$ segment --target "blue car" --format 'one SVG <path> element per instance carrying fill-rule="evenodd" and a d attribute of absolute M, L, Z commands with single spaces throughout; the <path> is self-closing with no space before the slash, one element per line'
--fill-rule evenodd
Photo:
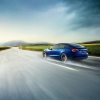
<path fill-rule="evenodd" d="M 78 44 L 68 43 L 60 43 L 55 45 L 51 48 L 48 48 L 43 51 L 43 57 L 46 57 L 44 58 L 49 57 L 58 58 L 62 61 L 66 61 L 68 59 L 79 59 L 79 60 L 88 58 L 88 51 L 85 47 Z"/>

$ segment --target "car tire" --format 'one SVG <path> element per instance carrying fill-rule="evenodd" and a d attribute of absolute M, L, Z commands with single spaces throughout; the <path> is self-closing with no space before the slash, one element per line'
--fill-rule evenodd
<path fill-rule="evenodd" d="M 61 61 L 66 62 L 68 59 L 66 54 L 64 53 L 62 53 L 60 57 Z"/>

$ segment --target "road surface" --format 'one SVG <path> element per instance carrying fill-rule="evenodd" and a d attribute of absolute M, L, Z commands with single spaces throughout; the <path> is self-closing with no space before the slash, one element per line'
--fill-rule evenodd
<path fill-rule="evenodd" d="M 75 61 L 69 61 L 65 63 L 63 63 L 59 61 L 50 59 L 51 58 L 45 59 L 44 60 L 41 56 L 41 53 L 29 51 L 21 50 L 17 48 L 14 48 L 6 50 L 0 52 L 0 100 L 100 100 L 100 58 L 96 57 L 90 57 L 86 60 L 77 62 Z"/>

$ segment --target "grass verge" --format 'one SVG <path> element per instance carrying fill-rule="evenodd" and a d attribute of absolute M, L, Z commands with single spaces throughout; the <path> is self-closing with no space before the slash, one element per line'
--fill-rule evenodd
<path fill-rule="evenodd" d="M 10 49 L 10 47 L 0 46 L 0 51 L 8 49 Z"/>
<path fill-rule="evenodd" d="M 42 51 L 47 48 L 50 48 L 51 45 L 31 45 L 33 46 L 28 45 L 26 46 L 20 46 L 19 48 L 21 49 L 34 51 Z"/>
<path fill-rule="evenodd" d="M 81 44 L 84 46 L 88 49 L 89 55 L 98 56 L 100 56 L 100 44 Z"/>

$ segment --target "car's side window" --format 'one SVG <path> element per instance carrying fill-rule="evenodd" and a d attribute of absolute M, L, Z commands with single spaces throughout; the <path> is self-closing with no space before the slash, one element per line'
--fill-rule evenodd
<path fill-rule="evenodd" d="M 65 48 L 69 48 L 69 45 L 65 45 Z"/>
<path fill-rule="evenodd" d="M 53 45 L 53 49 L 64 49 L 65 47 L 65 45 L 63 44 L 58 44 L 54 46 Z"/>
<path fill-rule="evenodd" d="M 64 49 L 65 47 L 65 45 L 64 44 L 60 44 L 59 47 L 60 49 Z"/>
<path fill-rule="evenodd" d="M 58 49 L 59 47 L 59 45 L 55 45 L 54 44 L 53 49 Z"/>

